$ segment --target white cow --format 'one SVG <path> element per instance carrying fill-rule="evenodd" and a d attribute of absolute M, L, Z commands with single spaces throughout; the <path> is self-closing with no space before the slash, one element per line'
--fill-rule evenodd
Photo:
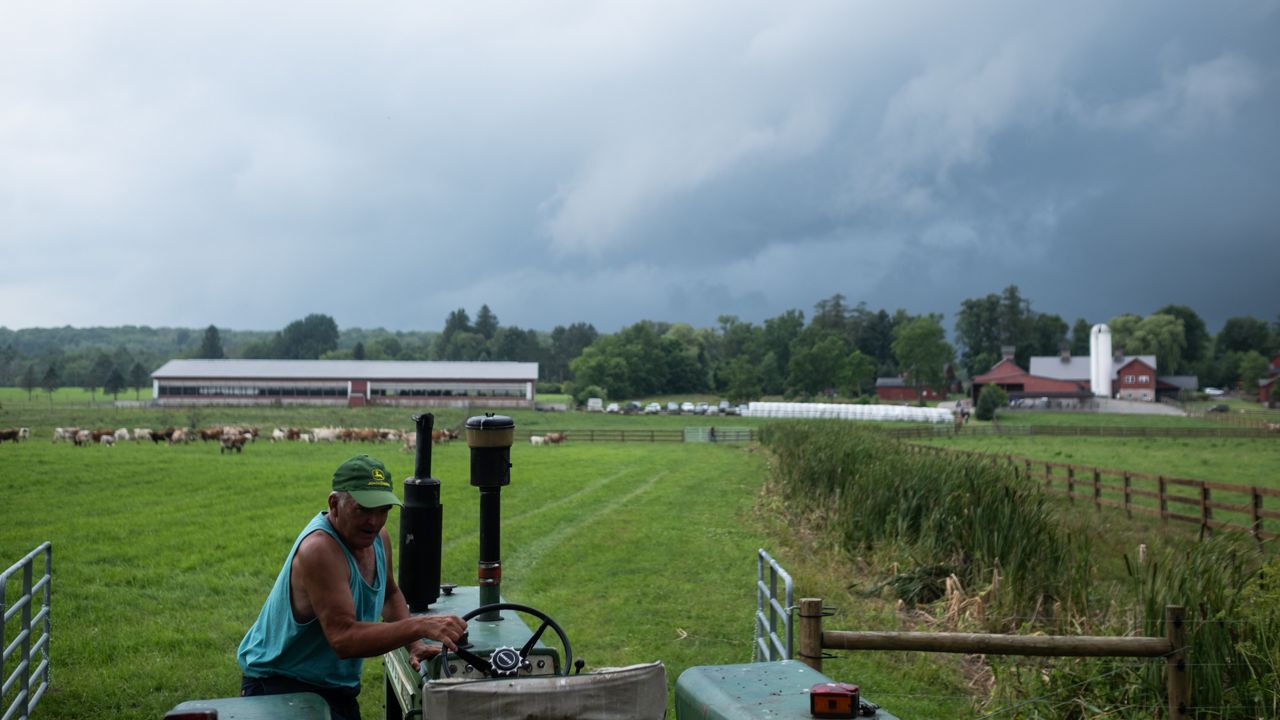
<path fill-rule="evenodd" d="M 128 429 L 123 427 L 115 430 L 114 437 L 115 441 L 127 441 L 130 439 L 130 435 Z"/>
<path fill-rule="evenodd" d="M 341 430 L 337 428 L 329 427 L 324 428 L 313 428 L 312 433 L 314 443 L 323 441 L 331 443 L 335 442 L 340 438 Z"/>
<path fill-rule="evenodd" d="M 280 426 L 273 429 L 270 440 L 271 439 L 272 444 L 278 441 L 285 441 L 287 437 L 286 432 Z"/>
<path fill-rule="evenodd" d="M 30 429 L 27 427 L 20 427 L 18 430 L 18 435 L 17 437 L 19 441 L 24 441 L 29 440 L 30 436 Z"/>
<path fill-rule="evenodd" d="M 116 440 L 115 435 L 111 434 L 103 434 L 99 439 L 100 444 L 113 447 Z"/>
<path fill-rule="evenodd" d="M 77 434 L 80 432 L 79 428 L 71 427 L 64 428 L 58 427 L 54 429 L 52 442 L 56 443 L 61 441 L 76 442 Z"/>
<path fill-rule="evenodd" d="M 135 428 L 133 431 L 133 439 L 137 442 L 145 440 L 152 440 L 152 431 L 148 428 Z"/>
<path fill-rule="evenodd" d="M 545 444 L 546 440 L 545 436 L 530 436 L 530 441 L 533 446 L 541 446 Z"/>
<path fill-rule="evenodd" d="M 74 433 L 73 441 L 76 446 L 81 446 L 88 445 L 92 439 L 92 433 L 87 430 L 79 430 Z"/>

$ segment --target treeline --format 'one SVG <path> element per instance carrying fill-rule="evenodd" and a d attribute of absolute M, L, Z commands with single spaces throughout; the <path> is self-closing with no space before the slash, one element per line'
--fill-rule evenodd
<path fill-rule="evenodd" d="M 1113 350 L 1129 355 L 1155 355 L 1160 375 L 1197 375 L 1200 386 L 1250 389 L 1268 373 L 1268 360 L 1280 351 L 1280 316 L 1272 324 L 1249 316 L 1230 317 L 1216 335 L 1210 333 L 1203 319 L 1189 306 L 1167 304 L 1149 315 L 1123 314 L 1112 318 L 1089 321 L 1080 317 L 1070 326 L 1058 315 L 1035 312 L 1016 286 L 1010 286 L 1000 293 L 963 301 L 956 318 L 955 330 L 961 370 L 968 378 L 986 372 L 1001 356 L 1001 347 L 1016 347 L 1016 362 L 1026 370 L 1031 356 L 1055 355 L 1065 350 L 1076 356 L 1090 355 L 1090 330 L 1098 322 L 1104 322 L 1110 327 Z"/>
<path fill-rule="evenodd" d="M 716 393 L 736 403 L 765 396 L 866 398 L 874 393 L 876 377 L 901 377 L 908 385 L 944 390 L 989 370 L 1009 345 L 1023 369 L 1034 355 L 1088 355 L 1091 325 L 1105 321 L 1111 328 L 1114 348 L 1131 355 L 1156 354 L 1160 373 L 1197 375 L 1201 386 L 1250 388 L 1268 372 L 1268 359 L 1280 350 L 1280 324 L 1243 316 L 1230 318 L 1215 336 L 1191 308 L 1170 304 L 1145 317 L 1127 314 L 1104 320 L 1077 319 L 1070 325 L 1059 315 L 1037 312 L 1014 284 L 1000 292 L 963 300 L 955 318 L 952 347 L 940 314 L 919 315 L 849 304 L 841 293 L 816 302 L 811 318 L 795 308 L 756 324 L 723 314 L 713 328 L 695 328 L 688 324 L 643 320 L 611 334 L 601 334 L 589 323 L 580 322 L 546 331 L 501 325 L 494 311 L 482 304 L 473 320 L 463 307 L 447 314 L 441 332 L 350 328 L 343 331 L 329 315 L 311 314 L 275 332 L 125 326 L 118 328 L 0 329 L 0 384 L 35 390 L 62 387 L 102 388 L 109 394 L 148 386 L 150 373 L 171 358 L 238 358 L 495 361 L 538 362 L 545 390 L 562 390 L 582 400 L 589 396 L 622 399 L 664 394 Z"/>

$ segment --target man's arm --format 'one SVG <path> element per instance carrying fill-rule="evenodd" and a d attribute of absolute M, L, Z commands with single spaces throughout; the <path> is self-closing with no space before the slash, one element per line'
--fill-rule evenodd
<path fill-rule="evenodd" d="M 320 623 L 327 640 L 338 656 L 344 658 L 377 656 L 427 637 L 438 640 L 451 649 L 456 649 L 455 642 L 466 629 L 466 624 L 457 616 L 410 616 L 397 586 L 395 592 L 404 613 L 388 622 L 360 622 L 355 618 L 354 603 L 348 586 L 349 572 L 346 558 L 337 541 L 325 533 L 313 533 L 303 541 L 294 557 L 292 574 L 295 589 Z M 391 589 L 391 563 L 388 555 L 387 578 L 389 593 Z M 387 536 L 384 528 L 381 540 L 386 546 Z"/>

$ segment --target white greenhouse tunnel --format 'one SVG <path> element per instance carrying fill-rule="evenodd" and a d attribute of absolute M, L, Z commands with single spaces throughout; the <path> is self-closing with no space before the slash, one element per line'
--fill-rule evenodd
<path fill-rule="evenodd" d="M 745 416 L 754 417 L 863 420 L 868 421 L 898 421 L 944 423 L 954 422 L 952 411 L 945 409 L 896 405 L 874 405 L 818 403 L 770 402 L 750 402 Z"/>

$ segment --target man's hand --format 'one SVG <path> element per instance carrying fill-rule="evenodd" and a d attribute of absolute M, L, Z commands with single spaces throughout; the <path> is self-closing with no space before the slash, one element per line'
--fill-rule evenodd
<path fill-rule="evenodd" d="M 456 643 L 467 631 L 467 625 L 460 617 L 453 615 L 442 615 L 438 616 L 417 616 L 412 618 L 420 623 L 419 634 L 424 637 L 437 640 L 450 650 L 457 650 Z M 410 664 L 416 671 L 420 671 L 421 662 L 441 653 L 441 647 L 418 640 L 408 646 Z"/>
<path fill-rule="evenodd" d="M 410 663 L 415 671 L 421 672 L 421 664 L 425 661 L 441 653 L 442 649 L 440 645 L 429 644 L 419 640 L 408 646 Z"/>
<path fill-rule="evenodd" d="M 455 615 L 434 615 L 430 616 L 416 616 L 422 625 L 419 634 L 423 637 L 440 641 L 446 647 L 451 650 L 456 650 L 456 642 L 467 630 L 467 623 Z"/>

